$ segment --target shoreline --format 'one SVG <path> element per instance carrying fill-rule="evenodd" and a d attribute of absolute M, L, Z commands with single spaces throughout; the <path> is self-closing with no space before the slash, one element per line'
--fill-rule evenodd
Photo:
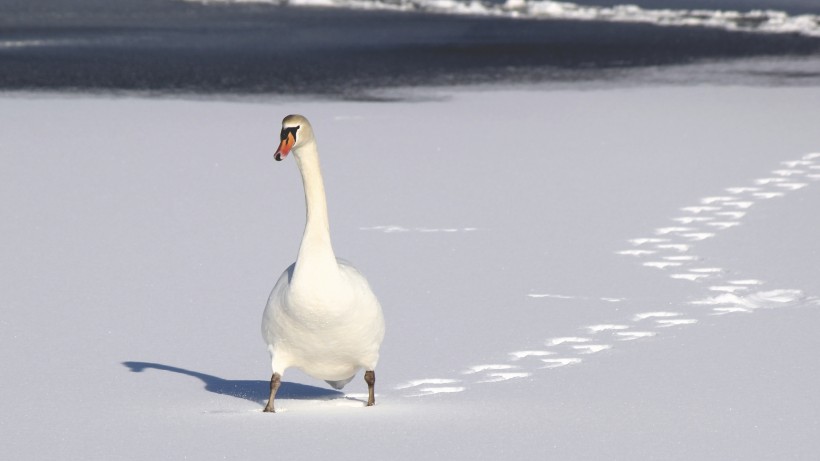
<path fill-rule="evenodd" d="M 220 92 L 171 90 L 75 89 L 0 89 L 0 97 L 21 98 L 95 98 L 240 102 L 253 103 L 321 101 L 376 103 L 415 102 L 435 101 L 457 93 L 495 91 L 585 91 L 645 88 L 665 88 L 706 86 L 727 88 L 736 87 L 759 88 L 814 88 L 820 86 L 820 59 L 764 58 L 740 59 L 627 69 L 581 80 L 540 81 L 452 82 L 445 85 L 426 84 L 377 88 L 366 90 L 353 89 L 339 93 Z"/>

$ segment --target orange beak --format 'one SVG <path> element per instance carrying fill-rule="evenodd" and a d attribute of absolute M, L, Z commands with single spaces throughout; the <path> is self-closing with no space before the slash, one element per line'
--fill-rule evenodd
<path fill-rule="evenodd" d="M 280 161 L 286 157 L 289 153 L 295 142 L 295 139 L 292 133 L 289 132 L 281 141 L 279 146 L 274 155 L 274 159 L 277 161 Z"/>

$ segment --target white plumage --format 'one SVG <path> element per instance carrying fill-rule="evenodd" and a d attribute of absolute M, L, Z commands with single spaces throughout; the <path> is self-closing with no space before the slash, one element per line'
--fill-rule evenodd
<path fill-rule="evenodd" d="M 363 275 L 349 263 L 335 257 L 330 240 L 325 193 L 314 135 L 310 124 L 304 116 L 290 115 L 283 120 L 281 143 L 275 155 L 276 160 L 281 160 L 292 150 L 302 177 L 306 198 L 307 220 L 297 259 L 280 277 L 273 289 L 263 315 L 262 332 L 272 358 L 271 396 L 265 411 L 274 411 L 274 399 L 282 375 L 287 367 L 298 367 L 309 375 L 326 381 L 336 388 L 341 388 L 353 378 L 359 369 L 364 368 L 369 391 L 368 406 L 374 404 L 375 369 L 379 356 L 379 350 L 384 334 L 384 322 L 380 305 Z"/>

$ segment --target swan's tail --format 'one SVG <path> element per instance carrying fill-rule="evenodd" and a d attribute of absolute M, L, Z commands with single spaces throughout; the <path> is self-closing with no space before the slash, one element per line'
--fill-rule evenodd
<path fill-rule="evenodd" d="M 355 376 L 355 375 L 343 380 L 334 381 L 326 380 L 326 381 L 329 385 L 335 389 L 339 390 L 341 389 L 352 380 Z"/>

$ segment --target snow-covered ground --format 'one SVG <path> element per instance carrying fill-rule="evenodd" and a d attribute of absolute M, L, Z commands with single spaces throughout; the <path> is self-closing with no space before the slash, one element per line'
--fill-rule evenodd
<path fill-rule="evenodd" d="M 820 132 L 817 128 L 820 88 L 687 87 L 455 91 L 443 96 L 391 103 L 304 101 L 219 102 L 122 98 L 6 95 L 0 98 L 0 307 L 3 391 L 0 431 L 5 459 L 319 459 L 660 459 L 814 459 L 820 450 L 819 327 Z M 258 326 L 269 289 L 295 255 L 304 222 L 303 192 L 294 161 L 272 162 L 282 116 L 297 111 L 310 117 L 317 133 L 327 187 L 335 250 L 367 274 L 384 307 L 388 330 L 377 375 L 377 407 L 364 408 L 365 384 L 360 376 L 341 394 L 291 368 L 285 375 L 276 414 L 262 414 L 270 368 Z"/>
<path fill-rule="evenodd" d="M 652 24 L 658 26 L 673 26 L 704 27 L 756 33 L 795 34 L 810 36 L 820 36 L 820 17 L 812 14 L 791 15 L 784 11 L 755 9 L 750 11 L 737 11 L 727 10 L 721 5 L 714 5 L 715 9 L 660 9 L 644 8 L 632 3 L 618 4 L 611 6 L 597 6 L 550 0 L 509 0 L 494 2 L 482 2 L 470 0 L 258 0 L 184 0 L 204 4 L 238 4 L 254 3 L 298 6 L 303 7 L 323 7 L 414 12 L 425 12 L 443 14 L 504 17 L 518 19 L 540 19 Z"/>

